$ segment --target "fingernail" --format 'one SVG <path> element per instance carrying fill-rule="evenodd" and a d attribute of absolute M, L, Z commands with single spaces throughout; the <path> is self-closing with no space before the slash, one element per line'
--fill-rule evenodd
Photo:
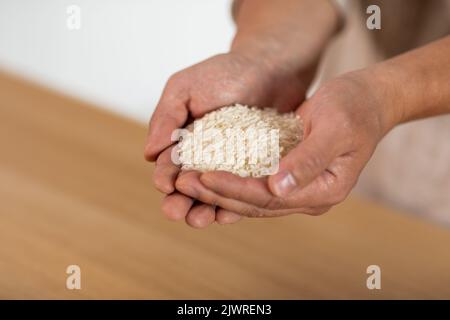
<path fill-rule="evenodd" d="M 292 174 L 288 171 L 284 171 L 279 173 L 274 177 L 275 181 L 274 187 L 274 191 L 276 195 L 282 197 L 286 196 L 292 192 L 297 186 L 295 179 Z"/>

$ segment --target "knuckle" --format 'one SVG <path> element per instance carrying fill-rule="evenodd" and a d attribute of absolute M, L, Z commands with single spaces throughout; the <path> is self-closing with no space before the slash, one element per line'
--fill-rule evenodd
<path fill-rule="evenodd" d="M 164 153 L 160 153 L 157 158 L 156 161 L 156 166 L 161 167 L 165 166 L 168 161 L 167 162 L 168 158 L 167 155 Z"/>
<path fill-rule="evenodd" d="M 190 106 L 190 112 L 193 118 L 200 118 L 205 112 L 204 108 L 202 108 L 202 106 L 203 104 L 197 102 L 192 98 Z"/>
<path fill-rule="evenodd" d="M 173 75 L 167 80 L 163 93 L 162 98 L 165 102 L 176 103 L 181 100 L 184 96 L 187 82 L 185 81 L 185 77 L 183 74 L 177 73 Z"/>
<path fill-rule="evenodd" d="M 240 215 L 238 215 L 234 213 L 229 212 L 219 211 L 216 215 L 216 219 L 217 223 L 222 225 L 227 224 L 231 224 L 236 222 L 238 221 L 243 217 Z"/>
<path fill-rule="evenodd" d="M 158 182 L 154 182 L 154 185 L 157 190 L 162 193 L 168 193 L 166 194 L 170 193 L 164 185 Z"/>
<path fill-rule="evenodd" d="M 286 201 L 284 198 L 278 197 L 271 197 L 265 204 L 264 202 L 263 208 L 266 209 L 273 210 L 277 210 L 286 208 Z"/>
<path fill-rule="evenodd" d="M 215 208 L 219 206 L 220 208 L 223 200 L 221 199 L 214 194 L 209 192 L 198 191 L 200 192 L 195 192 L 196 198 L 206 204 L 208 204 L 214 207 Z"/>
<path fill-rule="evenodd" d="M 165 182 L 166 182 L 164 178 L 160 175 L 159 174 L 155 174 L 153 178 L 153 182 L 156 189 L 161 192 L 166 193 L 168 193 L 168 189 Z"/>
<path fill-rule="evenodd" d="M 184 177 L 186 176 L 182 176 L 178 178 L 175 183 L 175 188 L 182 193 L 195 198 L 199 197 L 195 190 L 191 185 L 188 180 Z"/>
<path fill-rule="evenodd" d="M 166 194 L 170 194 L 174 191 L 173 188 L 165 184 L 160 184 L 156 185 L 155 183 L 155 188 L 160 192 Z"/>
<path fill-rule="evenodd" d="M 176 180 L 175 185 L 178 190 L 183 191 L 185 188 L 189 186 L 189 185 L 190 184 L 186 183 L 186 179 L 181 176 Z"/>
<path fill-rule="evenodd" d="M 169 218 L 171 218 L 173 213 L 174 207 L 171 202 L 166 199 L 162 202 L 161 209 L 163 213 L 163 214 Z"/>
<path fill-rule="evenodd" d="M 317 208 L 313 209 L 310 214 L 310 215 L 315 216 L 319 216 L 327 212 L 331 209 L 331 206 L 326 206 L 328 207 Z"/>
<path fill-rule="evenodd" d="M 304 214 L 306 215 L 316 217 L 314 216 L 319 216 L 327 212 L 333 206 L 324 206 L 322 207 L 306 207 L 295 209 L 298 210 L 294 213 L 299 214 Z"/>
<path fill-rule="evenodd" d="M 242 215 L 249 217 L 257 218 L 258 217 L 262 217 L 263 215 L 263 213 L 261 209 L 257 207 L 251 206 L 246 206 L 242 211 Z"/>
<path fill-rule="evenodd" d="M 344 201 L 347 197 L 349 192 L 347 190 L 343 189 L 342 190 L 336 191 L 330 198 L 330 203 L 331 205 L 335 205 L 340 203 Z"/>
<path fill-rule="evenodd" d="M 323 157 L 319 156 L 321 155 L 314 154 L 309 156 L 305 159 L 305 160 L 303 164 L 303 170 L 307 172 L 313 172 L 317 170 L 317 168 L 321 168 L 323 163 Z"/>
<path fill-rule="evenodd" d="M 168 78 L 167 83 L 167 87 L 170 87 L 178 84 L 180 81 L 182 77 L 182 73 L 180 71 L 173 74 Z"/>

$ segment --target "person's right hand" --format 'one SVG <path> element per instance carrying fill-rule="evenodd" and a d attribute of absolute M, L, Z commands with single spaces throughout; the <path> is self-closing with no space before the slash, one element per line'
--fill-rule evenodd
<path fill-rule="evenodd" d="M 148 140 L 145 149 L 145 156 L 148 161 L 156 161 L 154 176 L 154 183 L 156 188 L 167 195 L 163 203 L 163 211 L 169 219 L 178 220 L 185 218 L 188 224 L 195 227 L 203 227 L 215 220 L 219 223 L 231 223 L 240 219 L 240 215 L 218 208 L 216 213 L 214 207 L 199 203 L 193 204 L 195 200 L 176 191 L 174 185 L 179 172 L 179 167 L 172 163 L 171 158 L 172 143 L 171 134 L 175 129 L 184 127 L 189 118 L 199 118 L 206 113 L 221 107 L 238 103 L 263 107 L 273 107 L 282 112 L 294 110 L 304 100 L 307 88 L 313 76 L 314 66 L 310 67 L 302 72 L 288 70 L 272 64 L 261 56 L 249 56 L 236 52 L 231 52 L 226 54 L 218 55 L 177 73 L 169 79 L 163 93 L 150 122 Z"/>
<path fill-rule="evenodd" d="M 205 203 L 217 205 L 224 209 L 232 211 L 248 217 L 278 217 L 290 214 L 299 214 L 320 215 L 345 199 L 357 181 L 358 177 L 373 153 L 378 143 L 387 132 L 400 122 L 403 111 L 402 100 L 399 96 L 397 83 L 391 81 L 390 70 L 375 71 L 374 67 L 345 74 L 333 79 L 322 85 L 316 93 L 299 107 L 297 112 L 303 123 L 303 140 L 280 160 L 278 171 L 273 175 L 257 178 L 249 177 L 243 178 L 225 171 L 212 171 L 201 173 L 192 171 L 184 172 L 177 178 L 176 185 L 178 190 Z"/>

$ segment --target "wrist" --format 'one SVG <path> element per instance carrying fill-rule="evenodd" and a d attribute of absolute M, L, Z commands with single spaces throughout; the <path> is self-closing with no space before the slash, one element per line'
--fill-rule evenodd
<path fill-rule="evenodd" d="M 417 74 L 412 73 L 400 65 L 390 62 L 385 62 L 373 66 L 362 71 L 365 77 L 370 84 L 372 90 L 377 96 L 379 100 L 380 108 L 383 114 L 383 121 L 386 132 L 390 130 L 397 125 L 408 121 L 414 118 L 414 111 L 427 103 L 423 100 L 424 94 L 427 90 L 424 81 L 417 81 Z"/>
<path fill-rule="evenodd" d="M 384 107 L 390 118 L 388 122 L 391 126 L 413 120 L 448 113 L 450 112 L 450 90 L 448 85 L 450 41 L 450 36 L 423 47 L 393 58 L 378 64 L 366 70 L 365 73 L 370 74 L 376 86 L 381 89 L 383 96 L 387 97 L 384 102 Z"/>
<path fill-rule="evenodd" d="M 267 71 L 273 76 L 284 74 L 292 74 L 292 75 L 300 73 L 303 68 L 295 66 L 296 62 L 288 59 L 281 58 L 280 54 L 283 50 L 283 46 L 278 39 L 269 35 L 266 35 L 260 39 L 257 37 L 252 37 L 241 41 L 241 38 L 237 36 L 233 42 L 230 50 L 230 54 L 235 54 L 245 58 L 248 60 L 256 62 L 265 68 L 263 69 Z"/>
<path fill-rule="evenodd" d="M 273 43 L 271 40 L 265 40 L 264 43 L 260 43 L 257 39 L 253 39 L 250 46 L 250 42 L 242 46 L 233 46 L 228 54 L 237 57 L 247 65 L 257 66 L 257 77 L 264 79 L 268 79 L 272 82 L 273 86 L 283 86 L 296 84 L 298 86 L 298 90 L 306 92 L 315 74 L 317 63 L 305 64 L 300 67 L 296 67 L 289 63 L 278 59 L 274 53 L 278 51 L 273 49 L 278 45 L 274 39 Z"/>
<path fill-rule="evenodd" d="M 357 92 L 364 97 L 360 103 L 366 104 L 372 106 L 367 116 L 372 117 L 377 121 L 378 133 L 378 139 L 380 139 L 397 125 L 403 121 L 403 106 L 404 100 L 399 94 L 392 82 L 392 77 L 377 66 L 367 68 L 348 73 L 343 76 L 358 86 Z"/>
<path fill-rule="evenodd" d="M 319 0 L 286 1 L 285 5 L 287 12 L 278 12 L 276 8 L 271 11 L 267 2 L 247 0 L 242 3 L 237 19 L 237 32 L 232 44 L 230 51 L 249 57 L 257 57 L 272 69 L 279 69 L 295 73 L 299 73 L 317 64 L 321 54 L 328 42 L 339 30 L 342 23 L 342 17 L 338 9 L 328 0 Z M 278 7 L 282 4 L 269 1 L 270 4 Z M 258 4 L 265 8 L 256 10 Z M 253 13 L 257 10 L 261 16 Z M 265 12 L 261 15 L 261 11 Z"/>

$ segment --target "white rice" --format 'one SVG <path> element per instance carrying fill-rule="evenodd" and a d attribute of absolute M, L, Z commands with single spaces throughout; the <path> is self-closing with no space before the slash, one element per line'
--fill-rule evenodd
<path fill-rule="evenodd" d="M 300 118 L 292 112 L 288 113 L 279 113 L 275 109 L 267 108 L 263 109 L 237 104 L 233 106 L 227 106 L 206 114 L 201 118 L 196 120 L 185 128 L 188 130 L 183 136 L 177 147 L 179 162 L 183 170 L 213 171 L 218 170 L 227 171 L 242 176 L 260 177 L 269 174 L 267 169 L 273 164 L 255 156 L 255 152 L 263 152 L 269 149 L 270 135 L 247 137 L 245 141 L 239 140 L 239 134 L 236 139 L 232 139 L 225 133 L 227 129 L 246 131 L 248 129 L 255 129 L 259 132 L 264 132 L 273 129 L 278 130 L 279 142 L 275 150 L 277 161 L 291 150 L 303 139 L 303 126 Z M 223 158 L 230 146 L 236 151 L 244 152 L 245 157 L 233 156 L 232 161 L 216 161 Z M 202 126 L 203 138 L 198 142 L 194 137 L 194 127 L 197 128 Z M 201 148 L 201 158 L 195 158 L 194 152 L 195 146 L 199 147 L 199 143 Z M 251 143 L 257 137 L 256 145 Z M 209 150 L 209 157 L 204 153 Z"/>

